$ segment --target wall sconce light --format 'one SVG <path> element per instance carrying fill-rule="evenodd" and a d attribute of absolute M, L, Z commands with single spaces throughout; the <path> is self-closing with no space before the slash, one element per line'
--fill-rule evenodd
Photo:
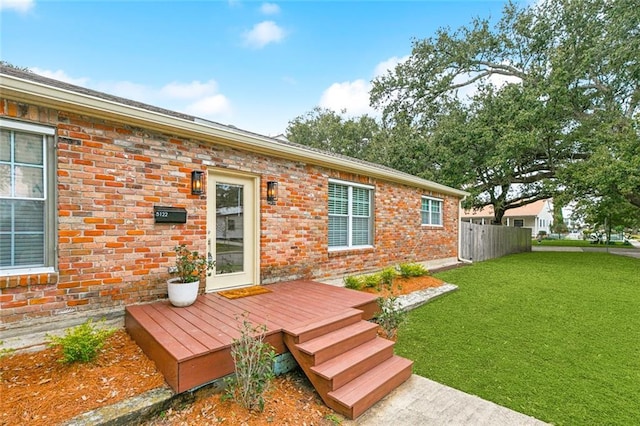
<path fill-rule="evenodd" d="M 191 194 L 194 195 L 199 195 L 203 194 L 203 172 L 201 171 L 195 171 L 195 170 L 191 172 Z"/>
<path fill-rule="evenodd" d="M 276 203 L 278 196 L 278 183 L 274 181 L 268 181 L 267 184 L 267 202 L 272 205 L 276 204 Z"/>

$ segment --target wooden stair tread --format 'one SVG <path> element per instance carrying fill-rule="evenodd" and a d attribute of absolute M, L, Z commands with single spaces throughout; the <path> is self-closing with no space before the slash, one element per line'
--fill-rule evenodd
<path fill-rule="evenodd" d="M 407 378 L 411 375 L 410 370 L 413 362 L 407 359 L 395 355 L 382 363 L 338 389 L 327 393 L 330 397 L 347 407 L 354 407 L 357 403 L 361 401 L 371 394 L 381 393 L 381 396 L 374 401 L 371 405 L 384 396 L 398 385 L 393 383 L 393 378 L 404 373 L 409 369 L 409 373 Z M 384 388 L 391 382 L 393 385 L 387 390 Z"/>
<path fill-rule="evenodd" d="M 351 341 L 357 336 L 365 333 L 374 332 L 378 328 L 377 324 L 371 322 L 360 320 L 360 321 L 322 335 L 306 342 L 302 343 L 296 345 L 299 350 L 309 355 L 313 355 L 327 348 Z M 345 347 L 343 352 L 352 348 L 350 347 Z"/>
<path fill-rule="evenodd" d="M 352 368 L 357 364 L 374 357 L 380 353 L 389 352 L 393 356 L 393 350 L 394 342 L 378 337 L 373 339 L 321 364 L 311 367 L 311 370 L 320 376 L 328 380 L 340 375 Z"/>
<path fill-rule="evenodd" d="M 298 325 L 294 328 L 290 328 L 283 330 L 288 334 L 295 338 L 296 343 L 303 343 L 318 337 L 328 332 L 337 330 L 345 326 L 362 320 L 362 311 L 357 309 L 349 308 L 328 316 L 324 316 L 319 319 L 314 319 Z"/>

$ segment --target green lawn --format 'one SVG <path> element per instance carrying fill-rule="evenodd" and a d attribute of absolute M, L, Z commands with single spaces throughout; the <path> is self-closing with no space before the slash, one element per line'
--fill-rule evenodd
<path fill-rule="evenodd" d="M 415 373 L 549 422 L 570 425 L 638 424 L 640 417 L 640 260 L 603 253 L 582 253 L 535 252 L 509 256 L 437 274 L 439 278 L 459 286 L 459 290 L 410 312 L 408 322 L 400 331 L 396 352 L 415 361 Z"/>

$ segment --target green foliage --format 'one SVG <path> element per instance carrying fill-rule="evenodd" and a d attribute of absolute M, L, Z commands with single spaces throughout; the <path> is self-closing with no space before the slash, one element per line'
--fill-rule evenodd
<path fill-rule="evenodd" d="M 183 244 L 175 247 L 174 250 L 176 253 L 176 273 L 180 278 L 183 283 L 199 281 L 206 276 L 210 275 L 215 266 L 215 261 L 207 259 L 209 257 L 196 251 L 192 251 L 185 247 L 187 246 Z"/>
<path fill-rule="evenodd" d="M 600 424 L 634 425 L 640 417 L 638 374 L 640 367 L 640 339 L 628 337 L 640 335 L 640 279 L 638 259 L 604 253 L 533 252 L 508 256 L 435 274 L 438 278 L 458 286 L 459 290 L 409 312 L 408 317 L 396 346 L 396 353 L 414 360 L 414 373 L 556 425 Z"/>
<path fill-rule="evenodd" d="M 383 125 L 396 160 L 386 157 L 384 163 L 414 174 L 467 190 L 470 194 L 464 208 L 493 205 L 495 223 L 501 223 L 506 210 L 540 199 L 554 197 L 563 190 L 570 199 L 584 199 L 590 204 L 613 196 L 616 205 L 626 204 L 640 208 L 640 78 L 640 63 L 636 59 L 640 50 L 639 21 L 636 2 L 629 0 L 550 0 L 526 5 L 507 2 L 498 23 L 492 23 L 489 18 L 475 20 L 458 30 L 440 29 L 434 38 L 414 41 L 410 58 L 374 81 L 371 93 L 372 106 L 383 109 Z"/>
<path fill-rule="evenodd" d="M 27 67 L 23 67 L 14 65 L 12 63 L 2 60 L 0 60 L 0 66 L 18 70 L 30 73 L 33 73 L 33 71 Z"/>
<path fill-rule="evenodd" d="M 393 267 L 388 267 L 384 269 L 379 273 L 380 277 L 380 281 L 388 288 L 391 288 L 393 281 L 397 276 L 398 274 L 395 268 Z"/>
<path fill-rule="evenodd" d="M 386 335 L 387 338 L 392 339 L 396 336 L 398 328 L 406 321 L 407 313 L 399 308 L 396 297 L 391 297 L 387 298 L 378 298 L 377 303 L 380 311 L 374 316 L 374 320 L 382 329 Z"/>
<path fill-rule="evenodd" d="M 353 276 L 347 276 L 343 278 L 345 288 L 347 288 L 355 290 L 361 290 L 364 286 L 364 282 L 359 278 L 361 277 Z"/>
<path fill-rule="evenodd" d="M 0 358 L 3 358 L 1 357 L 6 356 L 11 354 L 16 350 L 12 348 L 0 348 Z M 4 341 L 0 341 L 0 346 L 4 344 Z"/>
<path fill-rule="evenodd" d="M 416 277 L 424 276 L 429 274 L 429 271 L 422 264 L 416 263 L 403 263 L 397 266 L 400 274 L 403 278 Z"/>
<path fill-rule="evenodd" d="M 374 273 L 376 274 L 371 274 L 360 276 L 363 281 L 363 286 L 366 288 L 374 288 L 378 290 L 381 288 L 382 281 L 381 277 L 379 273 Z"/>
<path fill-rule="evenodd" d="M 117 330 L 113 328 L 104 328 L 104 320 L 102 320 L 100 326 L 94 325 L 91 318 L 84 323 L 75 327 L 67 329 L 63 337 L 46 334 L 49 347 L 62 347 L 63 357 L 60 362 L 67 363 L 71 363 L 80 362 L 84 363 L 89 362 L 95 359 L 99 351 L 103 346 L 107 338 Z"/>
<path fill-rule="evenodd" d="M 362 159 L 369 159 L 370 145 L 379 132 L 379 125 L 374 119 L 366 115 L 356 118 L 345 119 L 332 110 L 316 107 L 312 111 L 300 116 L 289 122 L 286 132 L 286 136 L 290 141 L 326 151 Z"/>
<path fill-rule="evenodd" d="M 325 419 L 331 422 L 331 424 L 338 426 L 342 424 L 342 419 L 337 414 L 333 413 L 329 413 L 324 416 Z"/>
<path fill-rule="evenodd" d="M 248 314 L 244 314 L 239 329 L 241 336 L 233 341 L 231 348 L 231 353 L 235 366 L 235 376 L 224 380 L 228 387 L 224 398 L 233 399 L 244 407 L 250 410 L 256 410 L 262 412 L 265 404 L 264 395 L 274 377 L 273 366 L 276 355 L 274 348 L 264 340 L 267 329 L 266 325 L 254 326 L 248 319 Z"/>

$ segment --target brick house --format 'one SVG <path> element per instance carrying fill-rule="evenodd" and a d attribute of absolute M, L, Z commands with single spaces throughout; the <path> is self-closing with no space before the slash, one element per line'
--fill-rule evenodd
<path fill-rule="evenodd" d="M 325 281 L 358 272 L 374 270 L 401 262 L 444 262 L 458 259 L 459 203 L 465 192 L 374 164 L 324 152 L 57 81 L 3 66 L 0 71 L 0 331 L 22 324 L 48 323 L 72 315 L 99 315 L 104 312 L 124 312 L 124 306 L 165 298 L 174 247 L 179 243 L 209 254 L 218 261 L 218 270 L 202 284 L 201 292 L 254 284 L 265 284 L 302 278 Z M 276 199 L 267 199 L 267 184 L 272 185 Z M 191 191 L 194 183 L 203 191 Z"/>

